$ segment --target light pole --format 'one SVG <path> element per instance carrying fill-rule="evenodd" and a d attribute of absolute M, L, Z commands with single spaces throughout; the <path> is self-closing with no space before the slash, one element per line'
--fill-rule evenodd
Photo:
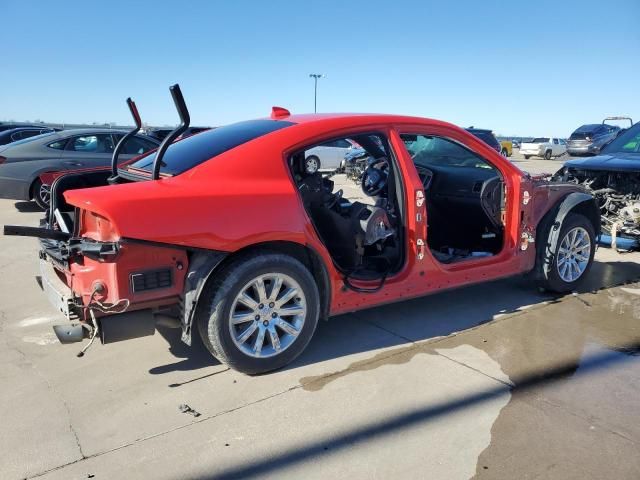
<path fill-rule="evenodd" d="M 314 79 L 314 113 L 317 113 L 317 88 L 318 80 L 319 78 L 323 78 L 325 76 L 322 74 L 315 74 L 311 73 L 313 74 L 309 74 L 309 77 Z"/>

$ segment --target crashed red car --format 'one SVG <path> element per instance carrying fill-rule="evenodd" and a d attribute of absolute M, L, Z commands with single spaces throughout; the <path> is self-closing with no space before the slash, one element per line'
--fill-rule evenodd
<path fill-rule="evenodd" d="M 190 344 L 196 328 L 212 355 L 235 369 L 252 374 L 269 371 L 286 365 L 302 352 L 311 339 L 319 319 L 480 282 L 527 273 L 549 290 L 570 291 L 585 278 L 592 263 L 601 220 L 592 196 L 579 185 L 532 178 L 476 137 L 456 126 L 436 120 L 394 115 L 344 114 L 293 115 L 275 106 L 271 117 L 232 124 L 173 143 L 177 135 L 170 135 L 157 151 L 119 169 L 65 175 L 54 181 L 48 222 L 40 228 L 5 226 L 5 233 L 41 237 L 42 287 L 56 307 L 73 323 L 55 328 L 63 343 L 99 336 L 104 343 L 153 334 L 158 321 L 181 328 L 183 341 Z M 305 151 L 338 139 L 347 139 L 360 145 L 371 158 L 359 186 L 336 174 L 307 169 Z M 184 126 L 190 120 L 178 88 L 172 89 Z"/>

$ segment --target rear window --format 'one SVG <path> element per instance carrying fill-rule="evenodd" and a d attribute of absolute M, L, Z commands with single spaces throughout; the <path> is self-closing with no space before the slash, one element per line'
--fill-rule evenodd
<path fill-rule="evenodd" d="M 584 125 L 575 130 L 570 136 L 570 140 L 583 140 L 606 132 L 607 128 L 601 124 L 587 124 L 589 125 Z"/>
<path fill-rule="evenodd" d="M 535 138 L 530 142 L 533 143 L 548 143 L 550 139 L 548 138 L 550 137 L 537 137 L 539 138 Z"/>
<path fill-rule="evenodd" d="M 34 137 L 24 138 L 20 140 L 12 142 L 9 146 L 11 146 L 11 147 L 27 143 L 33 140 L 37 140 L 39 138 L 45 138 L 45 136 L 49 136 L 53 135 L 53 131 L 49 133 L 45 133 Z"/>
<path fill-rule="evenodd" d="M 221 127 L 192 136 L 171 145 L 167 150 L 163 158 L 160 172 L 169 175 L 178 175 L 214 157 L 238 146 L 262 136 L 294 124 L 290 122 L 261 119 L 241 122 Z M 151 172 L 156 155 L 155 151 L 127 166 Z"/>

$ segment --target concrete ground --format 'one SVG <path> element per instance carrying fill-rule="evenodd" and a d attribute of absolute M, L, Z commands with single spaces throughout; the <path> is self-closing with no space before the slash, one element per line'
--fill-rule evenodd
<path fill-rule="evenodd" d="M 519 168 L 532 174 L 549 173 L 554 173 L 561 168 L 565 162 L 573 158 L 567 155 L 552 158 L 551 160 L 545 160 L 540 157 L 532 157 L 529 159 L 525 160 L 523 156 L 520 154 L 518 149 L 513 149 L 513 154 L 509 159 Z"/>
<path fill-rule="evenodd" d="M 84 358 L 75 358 L 80 344 L 59 346 L 50 326 L 60 320 L 48 305 L 33 278 L 37 269 L 36 240 L 13 237 L 0 238 L 0 379 L 0 478 L 95 479 L 136 478 L 172 479 L 273 478 L 421 478 L 466 479 L 601 478 L 639 479 L 640 471 L 640 282 L 640 254 L 620 254 L 600 248 L 587 285 L 577 294 L 560 297 L 539 293 L 523 278 L 489 283 L 330 319 L 320 325 L 307 351 L 285 370 L 257 377 L 243 376 L 217 363 L 201 348 L 186 348 L 173 329 L 149 337 L 107 346 L 95 345 Z M 31 204 L 0 200 L 0 224 L 36 225 L 40 215 Z M 180 412 L 179 405 L 188 404 L 199 416 Z M 538 162 L 560 166 L 561 161 L 527 161 L 536 168 Z"/>

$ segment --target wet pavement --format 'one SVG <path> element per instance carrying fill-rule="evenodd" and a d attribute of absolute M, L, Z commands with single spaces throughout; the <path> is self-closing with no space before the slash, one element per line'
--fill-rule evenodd
<path fill-rule="evenodd" d="M 600 248 L 587 285 L 577 294 L 560 297 L 538 292 L 523 278 L 493 282 L 337 317 L 321 324 L 306 352 L 287 369 L 267 375 L 247 378 L 217 363 L 200 347 L 190 349 L 180 343 L 176 330 L 162 330 L 155 336 L 103 347 L 96 344 L 82 360 L 75 357 L 78 347 L 57 345 L 50 327 L 57 320 L 34 282 L 36 241 L 1 237 L 0 268 L 0 352 L 2 388 L 0 392 L 0 478 L 109 478 L 434 478 L 553 478 L 640 479 L 640 254 L 620 254 Z M 0 201 L 0 223 L 36 224 L 39 213 L 18 213 L 12 202 Z"/>

